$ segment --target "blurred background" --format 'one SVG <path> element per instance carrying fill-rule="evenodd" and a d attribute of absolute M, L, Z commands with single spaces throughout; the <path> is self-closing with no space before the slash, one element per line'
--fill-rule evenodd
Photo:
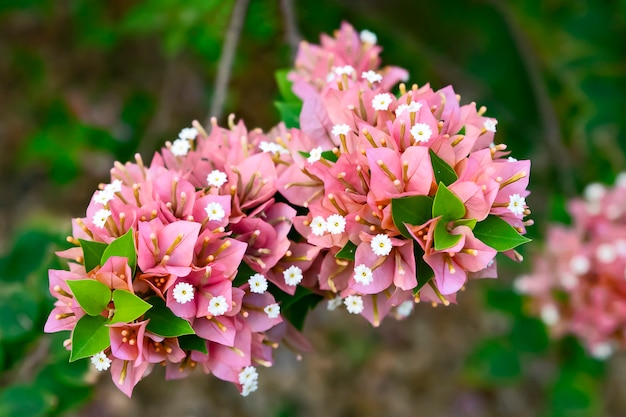
<path fill-rule="evenodd" d="M 591 182 L 611 183 L 617 173 L 626 170 L 626 0 L 532 0 L 449 0 L 442 2 L 387 0 L 211 0 L 182 2 L 173 0 L 0 0 L 0 416 L 132 416 L 156 413 L 172 416 L 382 416 L 469 417 L 510 416 L 626 416 L 626 357 L 621 353 L 602 363 L 588 357 L 575 340 L 550 341 L 542 322 L 527 315 L 523 300 L 511 290 L 514 278 L 530 269 L 532 257 L 541 251 L 542 237 L 548 221 L 568 221 L 563 204 Z M 147 162 L 155 151 L 195 119 L 205 122 L 211 114 L 234 114 L 250 127 L 272 128 L 280 119 L 274 103 L 279 97 L 273 72 L 290 66 L 299 38 L 318 43 L 320 32 L 332 33 L 343 20 L 377 33 L 384 63 L 408 68 L 413 84 L 430 83 L 436 89 L 452 84 L 464 103 L 475 101 L 499 121 L 496 140 L 507 144 L 515 158 L 533 160 L 529 203 L 536 223 L 528 232 L 535 241 L 522 249 L 528 260 L 520 265 L 501 260 L 499 280 L 473 281 L 454 306 L 445 308 L 419 304 L 410 318 L 402 322 L 387 319 L 379 329 L 343 311 L 330 315 L 322 304 L 308 319 L 304 330 L 316 350 L 299 361 L 293 353 L 279 348 L 274 368 L 260 370 L 260 390 L 243 399 L 232 385 L 201 374 L 183 381 L 164 382 L 160 368 L 139 384 L 131 400 L 116 390 L 107 373 L 98 380 L 84 361 L 70 364 L 61 342 L 67 335 L 42 335 L 42 328 L 53 302 L 47 291 L 47 268 L 62 268 L 53 251 L 65 248 L 71 217 L 83 216 L 90 197 L 100 182 L 106 182 L 114 160 L 127 161 L 138 151 Z M 228 82 L 216 79 L 234 9 L 242 19 L 233 61 Z M 225 101 L 220 105 L 219 87 L 226 87 Z"/>

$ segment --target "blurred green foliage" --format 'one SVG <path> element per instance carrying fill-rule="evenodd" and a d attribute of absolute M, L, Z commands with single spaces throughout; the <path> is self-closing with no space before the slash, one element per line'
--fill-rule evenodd
<path fill-rule="evenodd" d="M 61 342 L 69 335 L 42 336 L 43 323 L 53 304 L 47 288 L 47 269 L 63 267 L 52 253 L 66 245 L 57 228 L 35 220 L 40 216 L 69 225 L 69 216 L 82 216 L 97 183 L 106 180 L 113 160 L 127 161 L 139 150 L 145 159 L 193 119 L 206 120 L 222 44 L 235 1 L 113 0 L 7 0 L 0 2 L 0 98 L 0 189 L 4 190 L 0 205 L 0 284 L 0 416 L 57 416 L 88 401 L 93 391 L 86 383 L 87 365 L 84 360 L 71 364 Z M 344 20 L 377 33 L 384 63 L 408 68 L 413 82 L 438 88 L 452 83 L 465 104 L 471 100 L 488 107 L 487 114 L 499 119 L 497 138 L 507 143 L 514 157 L 533 160 L 529 202 L 537 225 L 528 232 L 538 244 L 548 220 L 567 221 L 565 201 L 592 181 L 612 182 L 616 173 L 626 168 L 626 0 L 536 0 L 451 0 L 442 2 L 299 0 L 294 2 L 298 28 L 305 39 L 316 43 L 321 32 L 331 33 Z M 511 277 L 530 267 L 527 261 L 520 266 L 505 264 L 499 282 L 475 284 L 483 287 L 485 309 L 504 318 L 506 326 L 480 342 L 467 359 L 462 376 L 466 387 L 495 393 L 505 387 L 534 385 L 544 416 L 601 416 L 604 364 L 588 358 L 573 338 L 552 344 L 541 322 L 526 315 L 522 298 L 510 289 Z M 225 114 L 233 111 L 251 127 L 271 128 L 281 116 L 297 123 L 290 95 L 274 72 L 292 66 L 280 1 L 250 0 L 232 73 Z M 330 335 L 358 364 L 368 360 L 372 347 L 343 335 Z M 276 415 L 296 415 L 297 408 L 288 403 Z M 551 363 L 537 376 L 535 367 Z"/>

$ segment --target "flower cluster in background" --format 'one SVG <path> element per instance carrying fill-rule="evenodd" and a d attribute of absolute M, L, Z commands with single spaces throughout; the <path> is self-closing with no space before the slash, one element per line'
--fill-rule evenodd
<path fill-rule="evenodd" d="M 69 271 L 50 270 L 50 292 L 58 299 L 45 327 L 46 332 L 72 331 L 66 347 L 71 350 L 71 361 L 89 357 L 97 370 L 110 370 L 115 383 L 127 396 L 156 363 L 166 367 L 168 379 L 183 378 L 196 368 L 235 384 L 245 396 L 258 388 L 257 365 L 271 366 L 273 351 L 281 342 L 302 352 L 310 348 L 299 331 L 309 310 L 325 297 L 331 310 L 343 304 L 349 313 L 362 315 L 376 327 L 388 313 L 405 318 L 419 300 L 448 305 L 471 278 L 496 277 L 495 255 L 499 252 L 520 260 L 514 248 L 529 240 L 523 237 L 529 212 L 526 202 L 530 163 L 509 158 L 505 145 L 493 144 L 497 122 L 473 103 L 463 105 L 451 86 L 435 91 L 428 86 L 391 88 L 408 77 L 405 69 L 381 66 L 375 35 L 365 30 L 359 34 L 345 23 L 334 37 L 322 36 L 322 45 L 303 44 L 288 79 L 294 83 L 288 108 L 297 109 L 298 128 L 289 129 L 282 123 L 266 133 L 230 118 L 225 129 L 214 120 L 207 132 L 197 121 L 155 155 L 148 167 L 137 154 L 135 163 L 116 163 L 109 182 L 94 193 L 84 217 L 73 220 L 72 248 L 58 255 L 70 260 Z"/>
<path fill-rule="evenodd" d="M 547 229 L 546 244 L 541 256 L 535 258 L 532 273 L 519 277 L 514 284 L 518 291 L 529 296 L 532 310 L 548 325 L 554 336 L 560 337 L 565 334 L 572 334 L 578 337 L 593 356 L 602 359 L 609 357 L 613 352 L 626 347 L 626 263 L 626 173 L 621 173 L 612 188 L 598 183 L 588 185 L 583 198 L 573 199 L 568 206 L 568 211 L 572 218 L 572 226 L 554 224 Z"/>

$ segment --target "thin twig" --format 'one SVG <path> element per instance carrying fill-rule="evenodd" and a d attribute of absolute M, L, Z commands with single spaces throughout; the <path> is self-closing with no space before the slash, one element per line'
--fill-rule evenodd
<path fill-rule="evenodd" d="M 298 29 L 293 0 L 281 0 L 281 8 L 283 16 L 285 28 L 285 39 L 290 48 L 292 61 L 295 59 L 300 42 L 302 38 Z"/>
<path fill-rule="evenodd" d="M 499 11 L 508 27 L 530 81 L 531 87 L 536 100 L 537 110 L 544 130 L 545 142 L 548 148 L 548 154 L 556 168 L 559 182 L 565 195 L 574 195 L 575 188 L 571 169 L 572 163 L 569 152 L 564 145 L 561 133 L 560 123 L 541 74 L 540 65 L 532 49 L 532 45 L 507 6 L 502 2 L 495 0 L 489 2 Z"/>
<path fill-rule="evenodd" d="M 214 95 L 211 102 L 210 111 L 205 125 L 209 127 L 211 116 L 220 119 L 227 93 L 230 76 L 237 46 L 245 18 L 249 0 L 237 0 L 233 8 L 231 18 L 224 42 L 221 56 L 219 61 L 217 75 L 215 81 Z"/>

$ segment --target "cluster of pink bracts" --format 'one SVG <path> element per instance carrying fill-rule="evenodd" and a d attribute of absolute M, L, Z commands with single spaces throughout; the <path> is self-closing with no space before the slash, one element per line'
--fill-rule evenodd
<path fill-rule="evenodd" d="M 626 241 L 626 172 L 619 175 L 615 185 L 611 188 L 598 184 L 593 184 L 587 187 L 584 198 L 572 200 L 567 207 L 574 223 L 570 227 L 554 225 L 547 230 L 546 246 L 541 256 L 535 257 L 533 273 L 518 278 L 515 284 L 519 291 L 530 296 L 531 307 L 543 320 L 556 337 L 569 333 L 578 337 L 592 355 L 600 359 L 608 358 L 614 351 L 626 348 Z"/>
<path fill-rule="evenodd" d="M 388 313 L 405 318 L 420 299 L 448 305 L 471 278 L 496 277 L 495 256 L 498 251 L 517 258 L 513 247 L 523 242 L 528 211 L 525 201 L 530 163 L 507 157 L 505 146 L 492 143 L 497 122 L 472 103 L 463 106 L 451 86 L 435 92 L 428 85 L 407 90 L 403 83 L 396 98 L 391 87 L 408 76 L 405 70 L 393 67 L 380 68 L 379 50 L 372 32 L 357 32 L 345 23 L 334 37 L 322 36 L 321 46 L 302 43 L 291 78 L 294 93 L 303 101 L 299 129 L 287 129 L 281 124 L 270 132 L 248 131 L 242 122 L 222 128 L 214 121 L 208 133 L 196 121 L 145 166 L 138 155 L 135 163 L 116 164 L 111 173 L 111 181 L 94 193 L 85 218 L 73 220 L 73 236 L 67 239 L 77 246 L 59 254 L 72 260 L 69 271 L 50 270 L 50 292 L 58 299 L 45 327 L 46 332 L 73 330 L 67 348 L 87 353 L 98 370 L 110 369 L 116 386 L 130 396 L 135 385 L 157 362 L 167 367 L 167 379 L 181 378 L 196 368 L 236 384 L 244 396 L 258 387 L 255 365 L 271 366 L 273 349 L 281 342 L 300 351 L 308 348 L 306 341 L 282 315 L 281 305 L 300 288 L 327 299 L 330 310 L 343 304 L 350 313 L 362 315 L 376 327 Z M 72 291 L 87 280 L 99 280 L 113 296 L 103 310 L 88 314 Z M 82 319 L 106 327 L 111 343 L 99 352 L 88 352 L 97 344 L 80 340 L 75 327 Z M 130 297 L 134 307 L 147 300 L 145 315 L 139 306 L 131 321 L 115 321 L 117 304 Z M 154 321 L 170 314 L 191 327 L 185 334 L 159 330 Z M 130 236 L 136 259 L 106 255 L 120 250 L 122 236 Z M 94 246 L 88 242 L 102 242 L 103 255 L 93 268 L 85 268 Z M 503 242 L 489 236 L 492 230 L 504 230 L 510 240 Z"/>

